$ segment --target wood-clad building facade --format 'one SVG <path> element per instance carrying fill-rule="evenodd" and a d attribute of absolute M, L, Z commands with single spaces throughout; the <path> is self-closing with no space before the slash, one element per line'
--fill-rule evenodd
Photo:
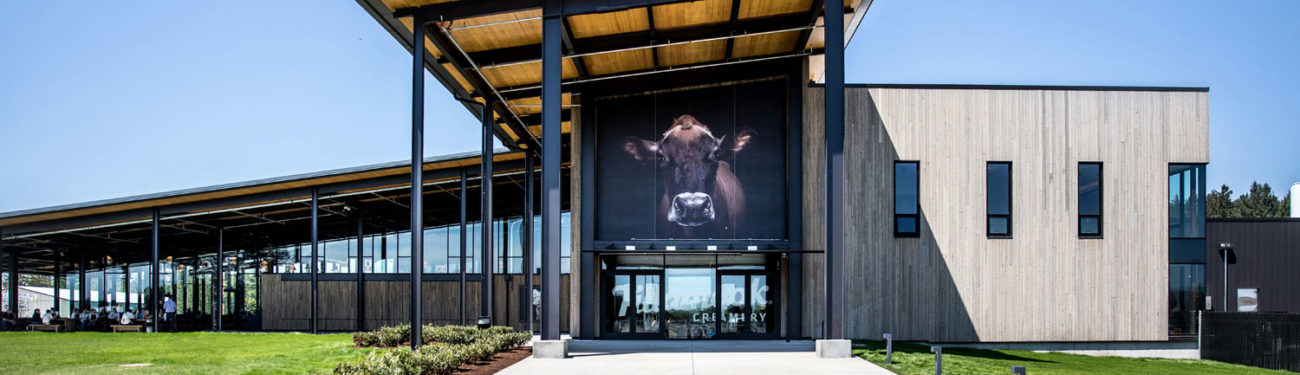
<path fill-rule="evenodd" d="M 916 86 L 851 86 L 847 95 L 847 255 L 848 269 L 854 270 L 846 288 L 851 337 L 872 338 L 891 332 L 896 339 L 944 342 L 1023 341 L 1151 341 L 1168 339 L 1168 165 L 1208 163 L 1208 96 L 1204 90 L 1041 87 Z M 1012 229 L 1007 237 L 990 236 L 986 227 L 986 164 L 1006 161 L 1012 165 Z M 895 161 L 916 161 L 919 165 L 919 237 L 902 237 L 893 233 Z M 1092 238 L 1079 235 L 1079 163 L 1102 163 L 1103 236 Z M 805 171 L 821 170 L 816 117 L 805 118 Z M 805 205 L 805 247 L 821 248 L 821 223 L 817 204 Z M 806 193 L 822 192 L 823 179 L 815 172 L 804 173 Z M 819 275 L 820 260 L 813 254 L 805 263 L 805 274 Z M 820 295 L 817 283 L 806 281 L 804 294 L 813 300 Z M 805 304 L 804 316 L 821 317 L 818 303 Z M 805 328 L 815 332 L 820 322 L 806 319 Z M 819 98 L 819 88 L 809 87 L 806 97 Z"/>

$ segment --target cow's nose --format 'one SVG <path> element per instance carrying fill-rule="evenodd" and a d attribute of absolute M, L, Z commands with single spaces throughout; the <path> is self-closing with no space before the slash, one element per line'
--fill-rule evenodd
<path fill-rule="evenodd" d="M 670 220 L 683 225 L 699 225 L 714 220 L 714 212 L 711 197 L 709 194 L 693 192 L 691 193 L 681 193 L 674 197 L 672 204 L 673 210 L 670 214 Z"/>

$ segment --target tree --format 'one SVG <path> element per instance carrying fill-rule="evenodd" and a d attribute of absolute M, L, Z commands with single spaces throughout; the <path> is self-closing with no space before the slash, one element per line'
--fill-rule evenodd
<path fill-rule="evenodd" d="M 1227 185 L 1222 185 L 1219 190 L 1209 192 L 1206 197 L 1207 218 L 1280 218 L 1289 216 L 1290 202 L 1291 198 L 1289 194 L 1285 197 L 1280 199 L 1272 191 L 1271 186 L 1266 183 L 1252 182 L 1250 190 L 1247 194 L 1240 195 L 1235 200 L 1232 198 L 1233 192 Z"/>
<path fill-rule="evenodd" d="M 1271 188 L 1267 183 L 1261 184 L 1253 181 L 1249 193 L 1239 197 L 1235 205 L 1237 209 L 1243 217 L 1256 218 L 1262 218 L 1279 217 L 1280 209 L 1281 205 L 1277 197 L 1272 192 Z"/>
<path fill-rule="evenodd" d="M 1240 213 L 1236 211 L 1235 205 L 1233 199 L 1233 191 L 1225 184 L 1217 191 L 1211 191 L 1207 196 L 1207 217 L 1216 218 L 1233 218 L 1240 217 Z"/>

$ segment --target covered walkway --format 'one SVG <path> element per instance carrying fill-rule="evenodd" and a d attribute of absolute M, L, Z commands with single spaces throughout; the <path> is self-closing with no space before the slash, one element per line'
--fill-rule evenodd
<path fill-rule="evenodd" d="M 893 374 L 879 366 L 858 358 L 828 359 L 816 358 L 813 341 L 746 340 L 742 341 L 634 340 L 569 340 L 569 359 L 563 360 L 528 358 L 498 373 L 502 375 L 547 374 L 563 374 L 578 375 L 591 374 L 646 375 L 709 374 L 748 374 L 752 375 L 771 374 L 787 375 L 804 374 Z"/>

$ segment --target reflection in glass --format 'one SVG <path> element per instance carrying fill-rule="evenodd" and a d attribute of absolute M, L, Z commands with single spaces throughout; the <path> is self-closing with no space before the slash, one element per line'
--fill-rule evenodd
<path fill-rule="evenodd" d="M 629 307 L 631 303 L 630 282 L 630 275 L 614 275 L 609 301 L 607 305 L 611 312 L 611 318 L 607 320 L 607 325 L 606 330 L 609 332 L 624 333 L 628 333 L 630 329 L 630 311 Z"/>
<path fill-rule="evenodd" d="M 766 275 L 750 275 L 750 332 L 757 333 L 765 333 L 774 332 L 774 320 L 770 318 L 770 299 L 771 288 L 768 287 Z"/>
<path fill-rule="evenodd" d="M 1171 264 L 1169 270 L 1169 320 L 1169 334 L 1195 334 L 1198 328 L 1196 324 L 1196 312 L 1204 309 L 1205 291 L 1205 264 Z"/>
<path fill-rule="evenodd" d="M 659 304 L 660 288 L 660 276 L 656 275 L 636 275 L 636 284 L 635 299 L 637 315 L 635 324 L 637 333 L 654 333 L 659 331 L 660 303 Z"/>
<path fill-rule="evenodd" d="M 746 277 L 743 275 L 721 275 L 721 303 L 722 319 L 720 323 L 720 333 L 738 333 L 744 331 L 745 315 L 745 291 L 746 293 L 745 281 Z"/>
<path fill-rule="evenodd" d="M 665 300 L 668 338 L 713 338 L 716 317 L 715 300 L 715 271 L 711 268 L 675 268 L 665 270 L 666 278 Z"/>

